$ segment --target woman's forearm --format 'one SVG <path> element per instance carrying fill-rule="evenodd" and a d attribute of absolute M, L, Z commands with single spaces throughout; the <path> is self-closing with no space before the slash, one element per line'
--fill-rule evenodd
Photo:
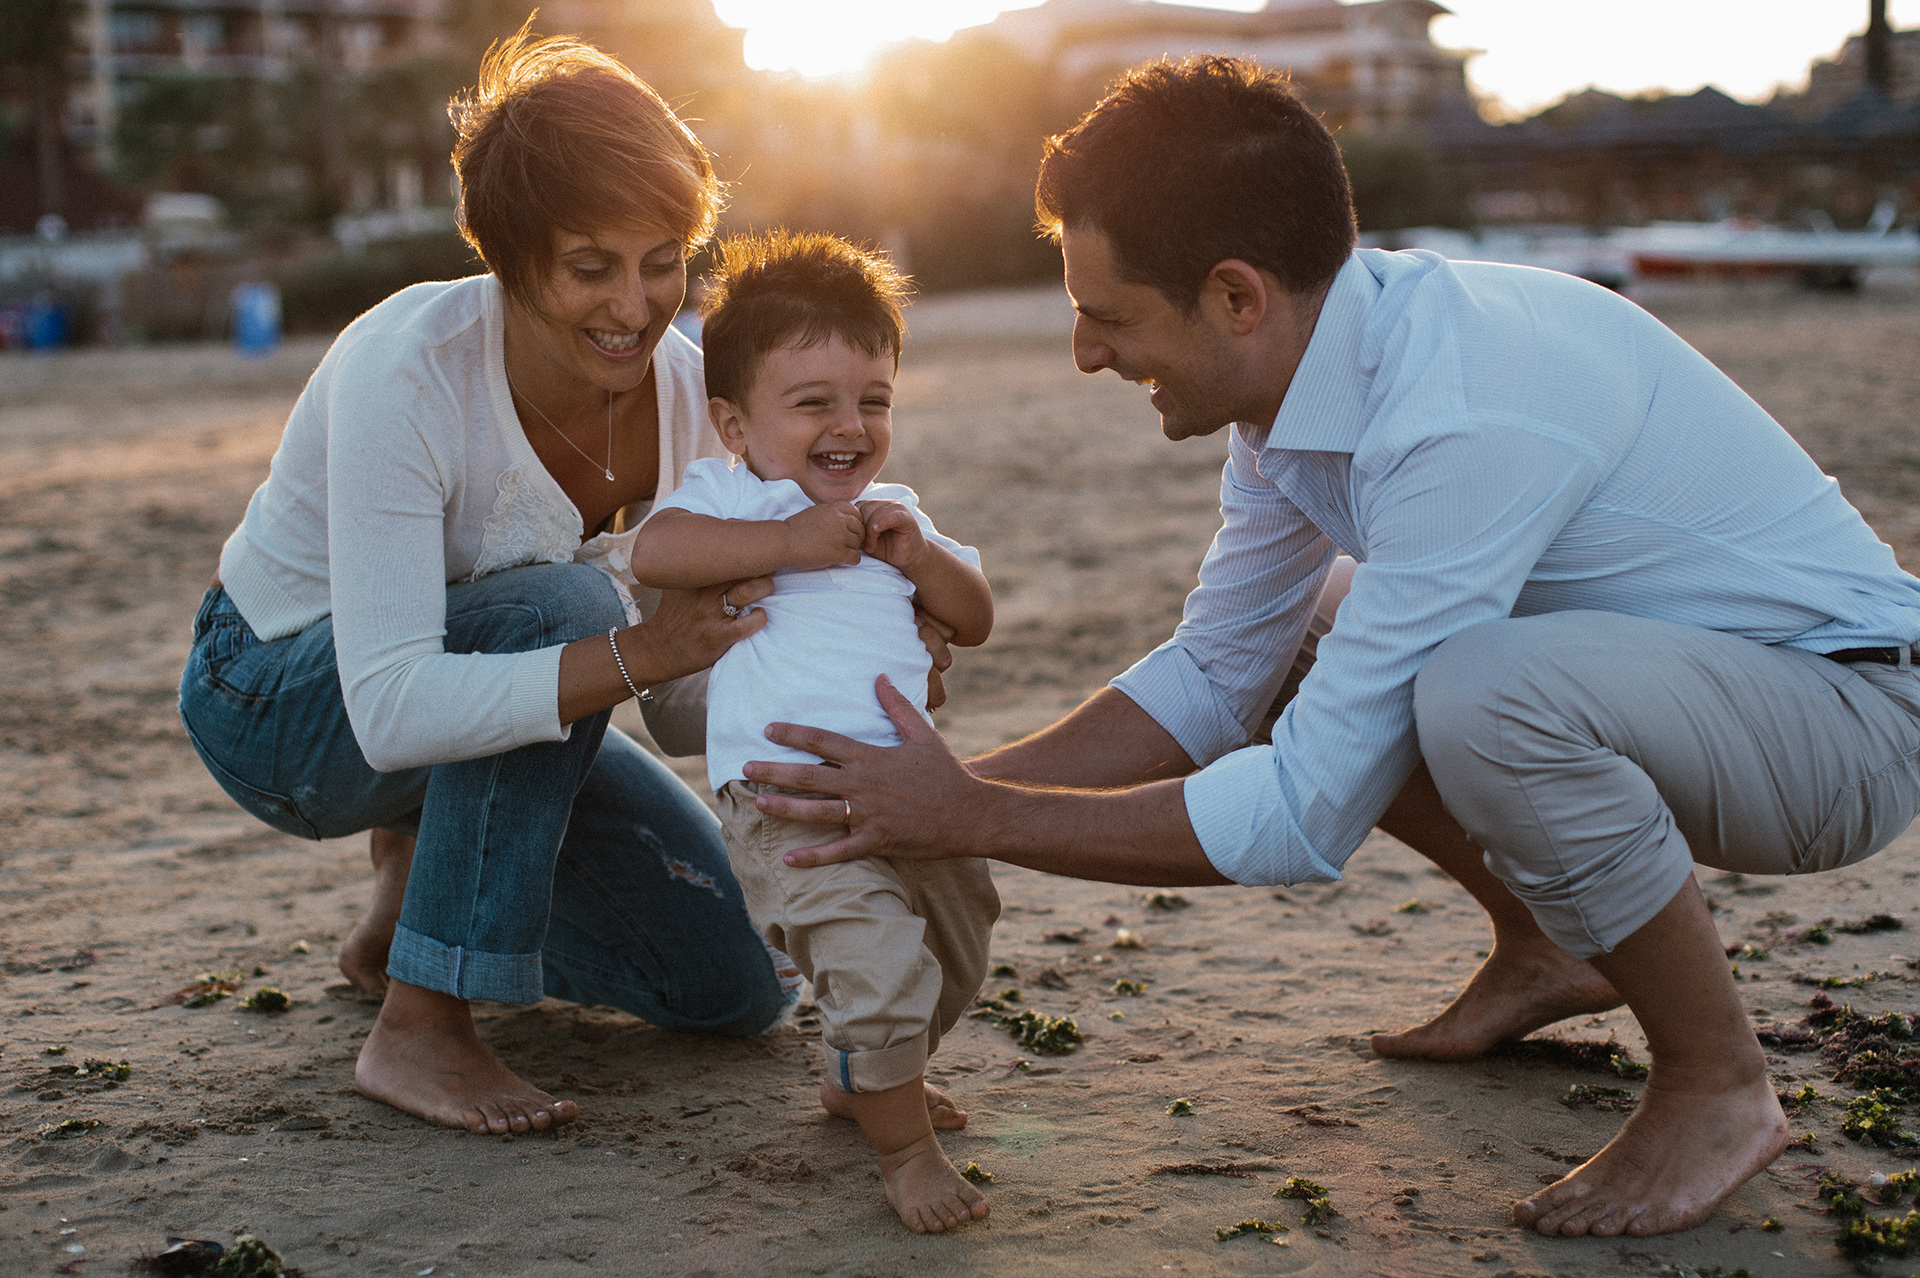
<path fill-rule="evenodd" d="M 642 623 L 616 630 L 612 635 L 589 636 L 566 645 L 561 652 L 557 696 L 559 721 L 562 727 L 614 706 L 651 686 L 707 668 L 734 643 L 754 633 L 767 623 L 765 611 L 751 607 L 773 591 L 770 578 L 758 577 L 692 590 L 665 590 L 653 615 Z M 723 593 L 739 612 L 729 617 L 722 605 Z M 618 661 L 613 644 L 618 643 Z"/>

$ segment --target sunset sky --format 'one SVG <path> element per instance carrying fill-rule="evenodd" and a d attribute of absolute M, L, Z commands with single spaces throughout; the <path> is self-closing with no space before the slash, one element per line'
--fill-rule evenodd
<path fill-rule="evenodd" d="M 1835 52 L 1849 35 L 1865 28 L 1868 0 L 1443 0 L 1454 15 L 1437 19 L 1432 28 L 1436 41 L 1447 47 L 1483 50 L 1469 68 L 1474 87 L 1515 114 L 1525 114 L 1589 84 L 1624 94 L 1661 88 L 1686 93 L 1710 83 L 1738 97 L 1761 100 L 1778 84 L 1801 81 L 1809 61 Z M 745 56 L 754 67 L 822 76 L 859 71 L 886 43 L 911 37 L 941 40 L 1006 10 L 1031 5 L 1001 0 L 714 0 L 722 20 L 746 29 Z M 1920 0 L 1889 0 L 1889 17 L 1896 28 L 1920 26 Z M 1186 0 L 1199 6 L 1247 11 L 1261 7 L 1262 0 Z"/>

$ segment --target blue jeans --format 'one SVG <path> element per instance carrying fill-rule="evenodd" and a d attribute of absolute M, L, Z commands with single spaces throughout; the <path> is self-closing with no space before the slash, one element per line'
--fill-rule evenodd
<path fill-rule="evenodd" d="M 242 807 L 277 830 L 311 839 L 338 837 L 377 826 L 416 832 L 417 842 L 387 971 L 395 979 L 462 998 L 530 1004 L 545 995 L 620 1008 L 659 1026 L 750 1035 L 776 1023 L 787 1002 L 729 868 L 717 820 L 673 774 L 598 714 L 574 723 L 568 741 L 535 744 L 494 756 L 383 773 L 369 767 L 346 719 L 329 618 L 273 643 L 260 641 L 221 587 L 208 591 L 195 620 L 193 649 L 182 682 L 180 708 L 190 738 L 212 775 Z M 596 570 L 578 565 L 535 565 L 448 586 L 445 649 L 451 653 L 529 651 L 602 633 L 625 620 L 611 583 Z"/>

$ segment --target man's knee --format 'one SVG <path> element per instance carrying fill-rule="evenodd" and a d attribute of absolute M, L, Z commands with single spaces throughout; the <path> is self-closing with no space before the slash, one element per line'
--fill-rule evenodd
<path fill-rule="evenodd" d="M 626 611 L 611 578 L 596 568 L 577 564 L 540 564 L 507 570 L 449 589 L 447 617 L 449 651 L 524 651 L 606 634 L 609 628 L 626 625 Z"/>

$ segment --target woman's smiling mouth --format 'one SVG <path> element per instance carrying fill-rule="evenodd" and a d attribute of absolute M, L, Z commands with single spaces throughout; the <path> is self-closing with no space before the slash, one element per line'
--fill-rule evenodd
<path fill-rule="evenodd" d="M 640 348 L 646 336 L 645 330 L 623 332 L 586 328 L 584 332 L 588 340 L 597 350 L 609 356 L 622 357 L 630 355 Z"/>

